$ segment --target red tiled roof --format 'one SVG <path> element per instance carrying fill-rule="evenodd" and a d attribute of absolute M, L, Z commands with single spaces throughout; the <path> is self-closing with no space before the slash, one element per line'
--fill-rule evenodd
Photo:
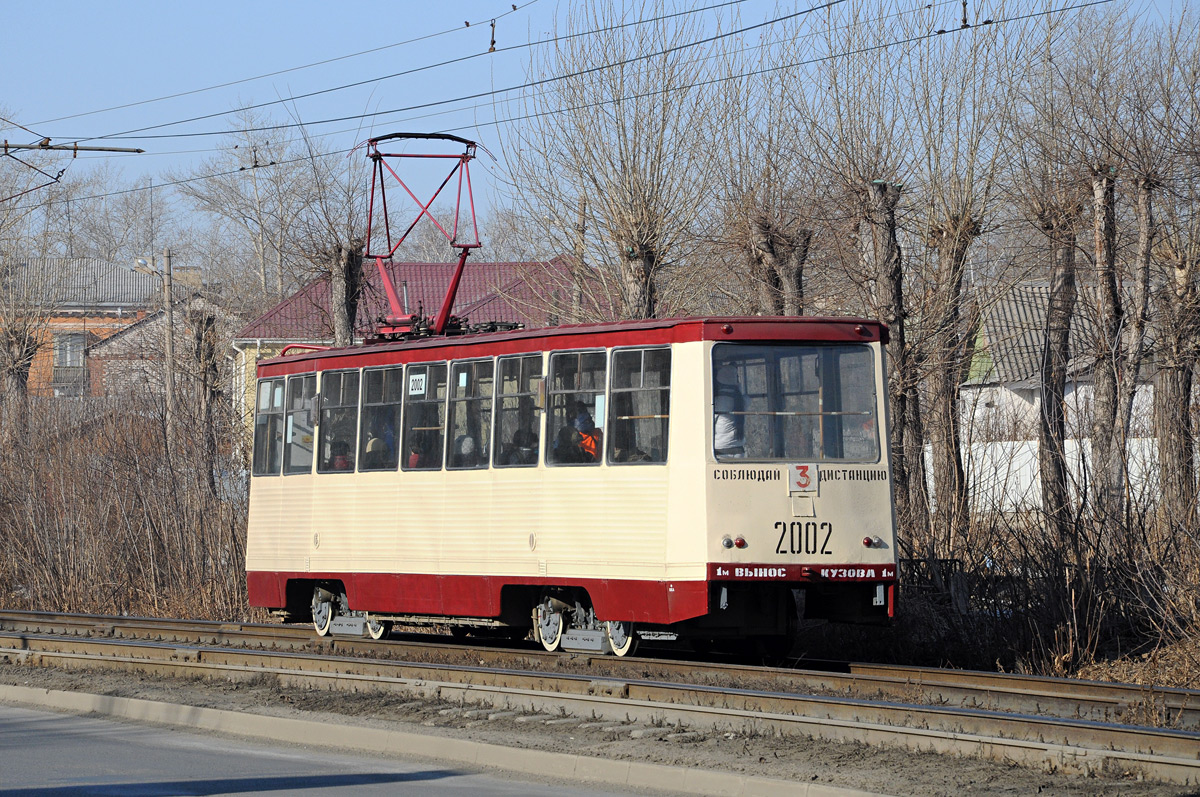
<path fill-rule="evenodd" d="M 562 270 L 557 261 L 545 263 L 486 263 L 467 260 L 452 313 L 476 323 L 487 321 L 517 322 L 532 328 L 548 324 L 545 303 L 538 299 L 546 286 L 530 284 L 539 280 L 533 275 Z M 283 340 L 301 342 L 324 341 L 333 337 L 329 311 L 330 293 L 328 277 L 322 277 L 311 282 L 239 331 L 236 337 L 240 340 Z M 398 297 L 403 303 L 406 282 L 409 311 L 416 313 L 420 307 L 427 316 L 435 316 L 440 307 L 456 263 L 392 263 L 388 267 Z M 364 262 L 366 279 L 356 324 L 356 335 L 361 336 L 374 332 L 378 318 L 388 312 L 387 297 L 374 263 Z"/>

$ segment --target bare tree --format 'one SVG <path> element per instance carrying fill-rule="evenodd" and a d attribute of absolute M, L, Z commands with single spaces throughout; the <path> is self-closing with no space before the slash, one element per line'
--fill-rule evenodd
<path fill-rule="evenodd" d="M 1156 253 L 1166 267 L 1167 279 L 1159 298 L 1159 315 L 1162 332 L 1157 349 L 1157 373 L 1155 383 L 1155 424 L 1159 447 L 1160 479 L 1162 487 L 1162 516 L 1170 529 L 1193 529 L 1197 509 L 1195 449 L 1196 434 L 1190 412 L 1196 363 L 1200 354 L 1200 292 L 1196 286 L 1200 270 L 1200 219 L 1194 211 L 1200 196 L 1195 190 L 1189 190 L 1179 201 L 1170 203 L 1164 214 L 1164 234 Z"/>
<path fill-rule="evenodd" d="M 599 289 L 595 303 L 580 314 L 642 318 L 658 315 L 660 284 L 670 268 L 686 260 L 694 244 L 689 232 L 707 201 L 712 158 L 703 135 L 711 92 L 697 87 L 712 69 L 712 49 L 698 46 L 674 51 L 670 49 L 699 39 L 697 23 L 688 17 L 621 27 L 632 17 L 661 17 L 662 3 L 656 0 L 620 10 L 607 3 L 592 0 L 571 11 L 563 24 L 570 30 L 595 29 L 593 36 L 561 38 L 543 61 L 530 67 L 536 79 L 549 80 L 523 109 L 533 119 L 526 126 L 510 130 L 506 155 L 513 205 L 531 223 L 540 224 L 549 251 L 562 254 L 583 252 L 592 282 L 585 290 Z M 567 312 L 577 299 L 565 296 Z"/>
<path fill-rule="evenodd" d="M 11 449 L 17 441 L 23 439 L 27 428 L 28 384 L 30 369 L 36 355 L 48 337 L 47 326 L 55 308 L 60 279 L 53 270 L 28 263 L 0 253 L 0 381 L 0 441 L 6 449 Z"/>
<path fill-rule="evenodd" d="M 281 140 L 259 140 L 251 133 L 234 132 L 230 137 L 222 154 L 207 160 L 186 175 L 176 175 L 179 191 L 197 209 L 235 227 L 241 247 L 240 253 L 252 252 L 259 290 L 264 297 L 272 296 L 277 302 L 295 279 L 293 262 L 294 227 L 313 199 L 315 175 L 306 167 L 307 157 L 311 153 L 304 145 Z M 265 120 L 243 113 L 238 119 L 245 128 L 261 127 Z"/>
<path fill-rule="evenodd" d="M 306 151 L 304 180 L 307 186 L 308 196 L 304 212 L 297 221 L 291 245 L 309 265 L 311 275 L 329 278 L 330 284 L 330 323 L 336 346 L 348 346 L 352 344 L 364 278 L 362 254 L 365 241 L 366 158 L 332 159 L 322 155 L 322 143 L 301 128 Z"/>
<path fill-rule="evenodd" d="M 969 34 L 927 40 L 905 59 L 906 94 L 913 102 L 912 137 L 918 154 L 914 162 L 915 190 L 922 194 L 926 209 L 925 240 L 935 259 L 924 283 L 921 348 L 928 376 L 927 428 L 930 442 L 934 496 L 937 510 L 932 517 L 935 547 L 940 556 L 955 557 L 959 550 L 968 520 L 968 483 L 962 455 L 960 385 L 965 381 L 975 323 L 965 306 L 967 264 L 972 246 L 995 219 L 1005 153 L 1006 112 L 1014 100 L 1011 82 L 990 80 L 994 74 L 1008 74 L 1024 55 L 1023 29 L 979 26 Z M 940 7 L 905 19 L 902 24 L 911 35 L 945 26 Z"/>
<path fill-rule="evenodd" d="M 744 58 L 731 58 L 727 67 L 729 74 L 722 87 L 720 112 L 712 115 L 713 136 L 719 165 L 718 202 L 719 221 L 712 226 L 721 232 L 715 255 L 729 259 L 731 268 L 753 292 L 748 298 L 756 312 L 766 315 L 801 315 L 805 308 L 804 272 L 816 230 L 813 220 L 814 181 L 811 168 L 806 168 L 795 154 L 807 148 L 802 136 L 804 128 L 796 124 L 794 107 L 788 100 L 798 88 L 793 71 L 770 71 L 759 80 L 740 76 L 752 71 Z"/>
<path fill-rule="evenodd" d="M 1200 357 L 1200 285 L 1200 192 L 1196 187 L 1200 178 L 1200 148 L 1196 143 L 1200 134 L 1200 47 L 1197 43 L 1197 18 L 1185 14 L 1158 37 L 1160 58 L 1154 73 L 1158 78 L 1156 87 L 1162 102 L 1162 117 L 1174 167 L 1164 181 L 1165 194 L 1161 212 L 1161 236 L 1155 240 L 1153 255 L 1163 268 L 1163 282 L 1158 297 L 1154 426 L 1159 448 L 1159 470 L 1162 492 L 1160 515 L 1169 532 L 1193 531 L 1197 512 L 1195 448 L 1196 438 L 1193 415 L 1194 373 Z"/>
<path fill-rule="evenodd" d="M 1070 100 L 1063 88 L 1064 79 L 1054 59 L 1064 48 L 1065 26 L 1057 17 L 1046 17 L 1041 66 L 1027 71 L 1022 89 L 1022 115 L 1010 129 L 1015 142 L 1013 165 L 1020 183 L 1013 183 L 1020 204 L 1044 237 L 1050 286 L 1039 381 L 1039 474 L 1044 515 L 1057 540 L 1069 541 L 1075 529 L 1068 487 L 1064 401 L 1069 353 L 1069 336 L 1076 303 L 1076 246 L 1086 188 L 1079 130 L 1071 124 Z"/>
<path fill-rule="evenodd" d="M 61 279 L 53 270 L 38 266 L 30 267 L 28 252 L 35 238 L 34 229 L 40 203 L 37 193 L 47 187 L 45 170 L 52 167 L 36 154 L 21 158 L 0 157 L 0 449 L 13 450 L 14 441 L 24 438 L 28 424 L 27 410 L 28 400 L 27 389 L 31 364 L 47 337 L 46 328 L 55 304 Z M 9 113 L 0 107 L 0 116 L 8 117 Z"/>
<path fill-rule="evenodd" d="M 1081 133 L 1081 151 L 1091 183 L 1092 229 L 1092 270 L 1095 286 L 1095 309 L 1091 430 L 1092 514 L 1100 529 L 1126 529 L 1127 447 L 1135 393 L 1145 351 L 1148 312 L 1150 251 L 1155 233 L 1152 204 L 1155 185 L 1161 182 L 1166 146 L 1161 120 L 1164 99 L 1169 107 L 1173 100 L 1156 89 L 1155 72 L 1164 65 L 1154 47 L 1142 50 L 1121 46 L 1132 38 L 1139 24 L 1116 14 L 1084 14 L 1073 36 L 1070 59 L 1061 59 L 1062 83 L 1069 97 L 1074 126 Z M 1122 179 L 1128 175 L 1132 180 L 1137 245 L 1131 268 L 1126 269 L 1120 257 L 1118 203 Z"/>
<path fill-rule="evenodd" d="M 890 47 L 894 35 L 884 20 L 871 16 L 876 10 L 838 7 L 829 10 L 825 23 L 828 31 L 824 45 L 831 56 L 819 61 L 808 82 L 812 89 L 795 96 L 796 109 L 812 145 L 806 154 L 811 163 L 837 186 L 852 221 L 857 224 L 860 277 L 872 287 L 870 299 L 876 315 L 889 325 L 889 402 L 892 422 L 891 447 L 897 509 L 902 523 L 912 532 L 923 536 L 930 525 L 923 452 L 924 446 L 919 395 L 920 377 L 916 353 L 907 340 L 904 260 L 898 237 L 903 181 L 912 170 L 912 155 L 907 135 L 909 106 L 903 102 L 877 102 L 882 98 L 903 96 L 894 60 L 902 56 L 898 47 Z"/>

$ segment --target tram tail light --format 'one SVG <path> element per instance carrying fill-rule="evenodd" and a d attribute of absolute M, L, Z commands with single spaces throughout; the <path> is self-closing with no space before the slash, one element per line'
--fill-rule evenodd
<path fill-rule="evenodd" d="M 872 548 L 873 547 L 883 547 L 883 541 L 878 537 L 867 536 L 863 538 L 863 543 L 864 547 Z"/>
<path fill-rule="evenodd" d="M 721 542 L 722 546 L 727 549 L 732 548 L 734 544 L 732 539 L 728 536 L 725 536 Z"/>
<path fill-rule="evenodd" d="M 738 536 L 733 542 L 734 546 L 739 549 L 745 549 L 748 544 L 743 536 Z"/>

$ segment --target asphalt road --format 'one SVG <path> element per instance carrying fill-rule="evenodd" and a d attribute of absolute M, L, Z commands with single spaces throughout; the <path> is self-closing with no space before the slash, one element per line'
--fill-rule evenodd
<path fill-rule="evenodd" d="M 544 795 L 558 797 L 584 797 L 608 792 L 525 782 L 441 766 L 393 759 L 368 760 L 319 750 L 319 740 L 314 740 L 315 750 L 226 739 L 201 734 L 0 705 L 0 796 L 29 795 L 40 797 L 63 795 L 185 795 L 268 794 L 337 795 L 380 794 L 405 795 Z"/>

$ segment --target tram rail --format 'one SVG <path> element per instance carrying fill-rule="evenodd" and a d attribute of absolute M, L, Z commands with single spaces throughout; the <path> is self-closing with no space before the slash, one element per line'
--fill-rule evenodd
<path fill-rule="evenodd" d="M 629 661 L 585 654 L 567 654 L 566 659 L 603 677 L 621 678 L 649 670 L 654 677 L 679 679 L 700 685 L 749 684 L 768 690 L 809 692 L 1052 716 L 1200 731 L 1200 690 L 978 671 L 848 662 L 831 664 L 844 671 L 805 668 L 802 660 L 794 667 L 761 667 L 734 663 L 639 657 Z M 320 649 L 344 655 L 433 660 L 462 653 L 481 665 L 511 668 L 534 661 L 555 667 L 565 656 L 538 649 L 471 645 L 456 641 L 372 640 L 350 637 L 315 637 L 310 627 L 12 611 L 0 613 L 0 630 L 144 639 L 296 650 Z"/>
<path fill-rule="evenodd" d="M 225 679 L 276 678 L 283 686 L 356 691 L 392 691 L 418 697 L 530 712 L 557 713 L 650 725 L 679 725 L 690 729 L 798 735 L 973 756 L 1083 772 L 1137 772 L 1150 779 L 1183 784 L 1200 783 L 1200 732 L 1113 722 L 1112 717 L 1170 713 L 1174 723 L 1193 722 L 1196 692 L 1077 681 L 957 671 L 851 665 L 849 674 L 643 658 L 630 660 L 440 643 L 339 638 L 316 640 L 308 629 L 266 625 L 10 612 L 0 614 L 0 659 L 68 668 L 106 668 L 165 675 Z M 472 665 L 413 660 L 421 657 L 470 657 Z M 549 659 L 573 664 L 577 672 L 553 671 Z M 632 676 L 652 672 L 656 678 Z"/>

